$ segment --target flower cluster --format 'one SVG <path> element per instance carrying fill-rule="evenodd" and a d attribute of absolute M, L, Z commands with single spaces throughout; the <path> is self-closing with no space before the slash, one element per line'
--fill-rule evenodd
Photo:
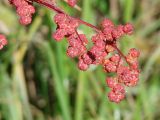
<path fill-rule="evenodd" d="M 12 0 L 10 1 L 16 8 L 17 14 L 19 15 L 20 19 L 19 20 L 21 24 L 26 25 L 30 24 L 32 20 L 32 14 L 36 13 L 35 12 L 35 10 L 34 6 L 32 6 L 30 1 L 28 2 L 25 0 Z"/>
<path fill-rule="evenodd" d="M 57 29 L 55 33 L 53 34 L 53 38 L 58 41 L 62 40 L 64 36 L 66 37 L 73 36 L 75 36 L 73 35 L 77 32 L 75 31 L 79 25 L 79 22 L 73 18 L 65 14 L 57 14 L 56 16 L 55 14 L 54 20 L 57 25 Z"/>
<path fill-rule="evenodd" d="M 118 103 L 125 98 L 125 90 L 124 86 L 120 85 L 122 84 L 117 83 L 117 78 L 115 77 L 108 77 L 106 80 L 107 85 L 112 89 L 108 94 L 109 99 L 114 102 Z"/>
<path fill-rule="evenodd" d="M 0 50 L 3 49 L 4 46 L 7 45 L 8 42 L 7 41 L 6 37 L 2 34 L 0 34 Z"/>
<path fill-rule="evenodd" d="M 134 86 L 137 84 L 140 72 L 138 66 L 138 59 L 140 52 L 134 48 L 130 49 L 126 56 L 117 48 L 117 43 L 120 38 L 125 35 L 131 35 L 133 32 L 133 28 L 132 24 L 128 23 L 124 25 L 117 25 L 119 26 L 114 25 L 112 21 L 108 19 L 104 19 L 101 24 L 101 29 L 86 22 L 76 18 L 71 17 L 62 10 L 55 5 L 48 1 L 38 0 L 10 0 L 11 4 L 13 4 L 16 8 L 17 12 L 20 17 L 20 23 L 26 25 L 32 22 L 32 16 L 35 12 L 35 8 L 32 6 L 32 2 L 36 2 L 49 8 L 57 12 L 54 18 L 55 23 L 57 24 L 57 30 L 53 33 L 52 37 L 57 41 L 61 41 L 65 37 L 68 42 L 67 55 L 72 58 L 78 57 L 78 68 L 84 71 L 88 69 L 90 65 L 101 65 L 106 73 L 114 73 L 114 76 L 109 76 L 111 77 L 106 78 L 106 85 L 112 90 L 108 93 L 108 97 L 110 101 L 118 103 L 125 98 L 125 86 L 129 87 Z M 88 41 L 85 34 L 79 34 L 77 29 L 81 23 L 93 29 L 98 33 L 94 34 L 91 39 L 93 46 L 87 49 Z M 67 0 L 67 2 L 71 7 L 75 6 L 78 0 Z M 5 39 L 0 40 L 0 47 L 3 47 L 5 44 Z"/>
<path fill-rule="evenodd" d="M 105 60 L 104 67 L 105 71 L 110 72 L 114 72 L 118 75 L 114 77 L 110 77 L 106 79 L 106 83 L 111 90 L 108 95 L 109 99 L 114 102 L 119 103 L 125 96 L 125 92 L 117 92 L 117 90 L 119 90 L 114 88 L 118 86 L 124 89 L 124 85 L 130 87 L 135 86 L 137 84 L 139 75 L 139 72 L 137 59 L 139 55 L 139 51 L 138 51 L 135 49 L 130 49 L 130 50 L 127 56 L 125 58 L 127 59 L 125 59 L 129 65 L 130 66 L 126 66 L 125 67 L 124 62 L 117 54 L 113 56 L 106 61 Z M 128 61 L 129 60 L 131 61 Z"/>
<path fill-rule="evenodd" d="M 128 23 L 124 25 L 121 25 L 115 26 L 112 21 L 108 19 L 104 19 L 102 22 L 102 30 L 101 30 L 94 35 L 92 37 L 93 46 L 89 49 L 87 49 L 86 45 L 88 44 L 88 40 L 84 34 L 80 34 L 76 31 L 79 25 L 80 24 L 78 20 L 67 15 L 60 13 L 62 14 L 57 14 L 54 18 L 54 20 L 57 25 L 57 29 L 55 33 L 53 33 L 53 38 L 57 41 L 59 41 L 63 39 L 63 37 L 66 37 L 69 44 L 67 51 L 67 55 L 72 58 L 74 57 L 78 57 L 79 58 L 78 67 L 79 69 L 84 71 L 88 69 L 91 64 L 98 64 L 103 66 L 104 67 L 104 71 L 108 73 L 115 73 L 118 75 L 116 76 L 107 78 L 106 82 L 109 87 L 111 88 L 111 92 L 109 92 L 108 96 L 111 101 L 118 103 L 123 99 L 125 98 L 125 93 L 124 86 L 122 85 L 131 86 L 135 86 L 137 83 L 139 75 L 138 64 L 138 58 L 140 54 L 137 50 L 133 48 L 129 51 L 128 55 L 124 56 L 121 52 L 117 47 L 117 42 L 119 38 L 126 34 L 130 36 L 133 32 L 133 27 L 132 25 Z M 107 58 L 107 57 L 109 54 L 113 55 L 109 58 Z M 128 66 L 125 65 L 125 62 L 128 63 Z"/>

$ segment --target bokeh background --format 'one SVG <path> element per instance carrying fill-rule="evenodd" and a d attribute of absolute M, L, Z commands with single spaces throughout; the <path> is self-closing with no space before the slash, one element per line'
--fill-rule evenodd
<path fill-rule="evenodd" d="M 135 47 L 141 51 L 141 56 L 139 60 L 141 72 L 140 80 L 137 86 L 132 88 L 127 88 L 127 94 L 125 100 L 118 104 L 113 103 L 109 101 L 106 95 L 109 90 L 106 86 L 105 81 L 107 74 L 104 73 L 102 67 L 98 66 L 91 67 L 88 71 L 82 72 L 77 69 L 77 60 L 68 58 L 66 54 L 67 43 L 66 40 L 57 43 L 52 38 L 52 32 L 57 28 L 53 20 L 54 12 L 42 6 L 35 4 L 37 11 L 33 18 L 33 22 L 28 26 L 23 26 L 18 23 L 18 16 L 16 15 L 15 8 L 8 4 L 8 0 L 0 0 L 0 32 L 6 35 L 9 41 L 9 45 L 0 51 L 0 120 L 160 120 L 160 0 L 79 0 L 78 4 L 82 11 L 70 7 L 62 0 L 57 0 L 59 6 L 65 10 L 71 15 L 78 17 L 97 26 L 99 26 L 100 21 L 105 17 L 112 19 L 117 24 L 123 24 L 127 22 L 132 22 L 135 27 L 135 33 L 131 36 L 126 36 L 122 38 L 119 44 L 120 49 L 126 54 L 130 47 Z M 84 32 L 89 39 L 94 33 L 94 31 L 84 26 L 80 26 L 79 31 Z"/>

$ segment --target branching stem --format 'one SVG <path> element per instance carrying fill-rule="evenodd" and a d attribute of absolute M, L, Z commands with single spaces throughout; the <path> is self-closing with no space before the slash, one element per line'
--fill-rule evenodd
<path fill-rule="evenodd" d="M 47 7 L 55 11 L 55 12 L 64 14 L 68 15 L 68 14 L 64 12 L 61 8 L 57 7 L 55 4 L 45 0 L 32 0 L 35 2 L 42 5 Z M 83 24 L 93 29 L 98 32 L 101 32 L 101 30 L 100 30 L 95 26 L 82 20 L 78 18 L 74 18 L 76 19 L 82 24 Z"/>
<path fill-rule="evenodd" d="M 68 14 L 64 12 L 61 8 L 57 7 L 55 3 L 45 0 L 32 0 L 35 2 L 42 5 L 47 7 L 55 11 L 55 12 L 64 14 L 68 15 Z M 78 18 L 74 18 L 76 19 L 82 24 L 83 24 L 93 29 L 98 32 L 102 32 L 100 29 L 93 25 Z M 118 49 L 120 48 L 116 48 L 118 47 L 113 43 L 111 44 L 112 43 L 108 43 L 110 44 L 115 48 L 119 54 L 119 55 L 123 57 L 128 64 L 129 64 L 126 59 L 125 55 Z M 78 35 L 79 38 L 79 35 L 76 30 L 76 32 Z"/>

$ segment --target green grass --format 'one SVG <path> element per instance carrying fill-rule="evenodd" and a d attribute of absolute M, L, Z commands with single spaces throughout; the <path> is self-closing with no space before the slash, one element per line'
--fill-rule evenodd
<path fill-rule="evenodd" d="M 126 37 L 122 38 L 119 45 L 123 52 L 126 53 L 130 47 L 137 47 L 141 52 L 140 62 L 141 74 L 139 84 L 135 87 L 131 88 L 127 88 L 127 94 L 126 99 L 119 104 L 112 103 L 107 99 L 106 94 L 109 90 L 105 84 L 106 75 L 100 66 L 90 68 L 87 72 L 83 72 L 77 69 L 77 59 L 69 59 L 66 54 L 67 43 L 65 39 L 60 42 L 56 42 L 51 38 L 52 33 L 57 28 L 53 20 L 54 12 L 43 7 L 37 6 L 37 13 L 34 17 L 32 24 L 26 27 L 20 25 L 14 8 L 7 4 L 5 0 L 1 0 L 0 3 L 0 33 L 6 34 L 10 44 L 0 52 L 0 120 L 122 120 L 156 120 L 160 119 L 159 111 L 160 93 L 160 44 L 160 24 L 159 7 L 160 1 L 158 0 L 150 1 L 152 0 L 127 0 L 113 1 L 117 4 L 115 8 L 111 8 L 111 0 L 79 0 L 79 5 L 82 9 L 82 11 L 78 11 L 75 9 L 69 7 L 62 1 L 58 4 L 69 13 L 86 21 L 95 25 L 99 25 L 99 22 L 106 16 L 114 20 L 117 24 L 119 23 L 132 22 L 135 26 L 135 32 L 133 36 Z M 79 27 L 79 32 L 85 32 L 88 38 L 89 38 L 96 32 L 83 25 Z M 113 16 L 117 14 L 119 16 Z"/>

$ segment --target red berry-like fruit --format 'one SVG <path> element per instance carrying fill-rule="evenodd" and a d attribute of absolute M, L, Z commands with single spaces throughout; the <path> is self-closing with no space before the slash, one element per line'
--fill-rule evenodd
<path fill-rule="evenodd" d="M 20 23 L 24 25 L 27 25 L 31 23 L 32 19 L 32 14 L 36 13 L 35 12 L 35 10 L 34 6 L 30 5 L 31 4 L 27 2 L 29 1 L 23 0 L 10 0 L 10 3 L 14 5 L 16 8 L 17 14 L 19 15 L 20 19 Z"/>
<path fill-rule="evenodd" d="M 106 77 L 106 83 L 109 88 L 114 88 L 117 83 L 117 79 L 112 77 L 108 77 L 107 79 Z"/>
<path fill-rule="evenodd" d="M 88 65 L 84 63 L 84 62 L 80 57 L 78 64 L 78 68 L 83 71 L 86 71 L 87 70 L 89 66 Z"/>
<path fill-rule="evenodd" d="M 134 29 L 132 24 L 128 23 L 125 25 L 124 26 L 123 30 L 126 34 L 131 35 L 132 34 Z"/>

